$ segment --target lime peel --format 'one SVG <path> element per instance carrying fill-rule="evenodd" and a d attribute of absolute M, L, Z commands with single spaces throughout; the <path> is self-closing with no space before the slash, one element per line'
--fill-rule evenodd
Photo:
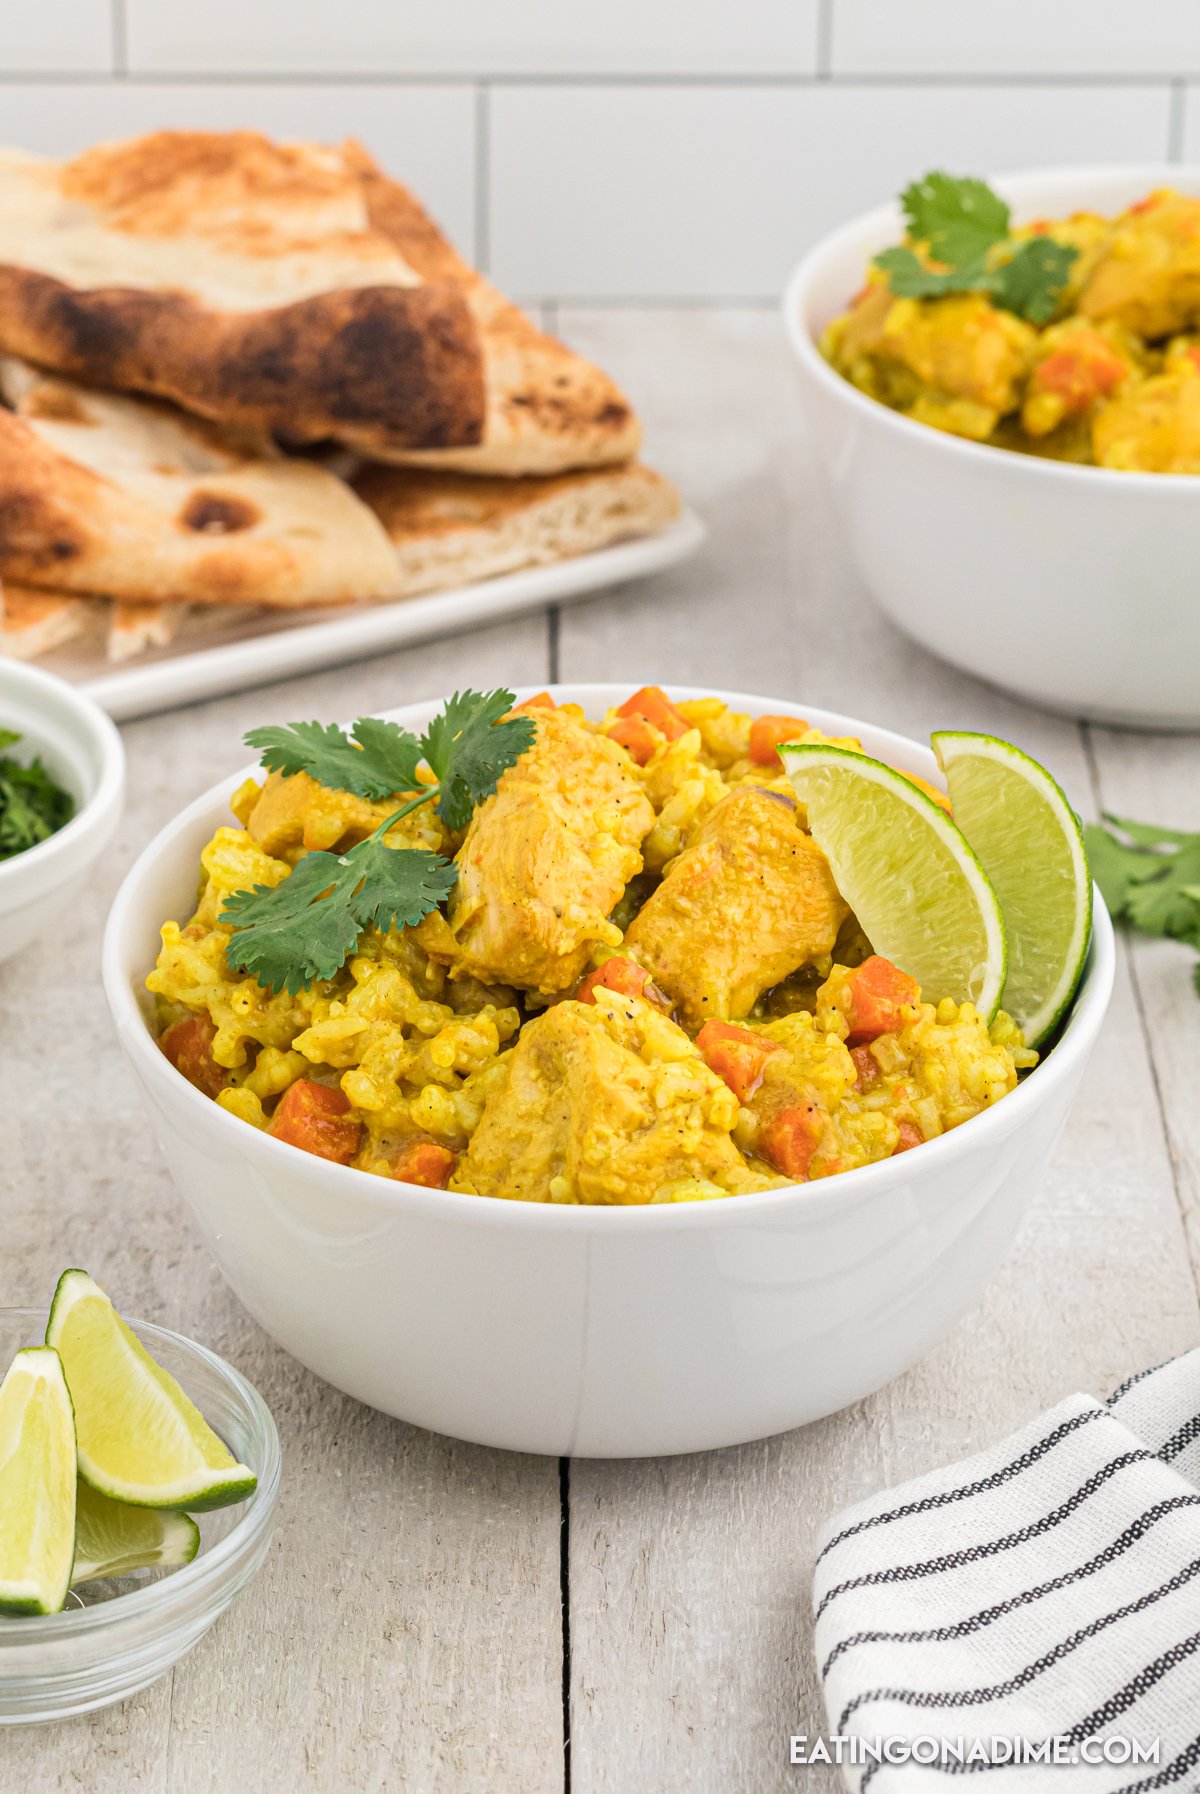
<path fill-rule="evenodd" d="M 74 1414 L 63 1367 L 57 1352 L 41 1345 L 17 1352 L 0 1386 L 0 1612 L 39 1615 L 60 1612 L 68 1592 L 74 1552 L 76 1483 L 75 1468 L 76 1444 Z"/>
<path fill-rule="evenodd" d="M 253 1492 L 257 1480 L 253 1472 L 234 1458 L 175 1380 L 157 1364 L 86 1271 L 64 1271 L 57 1286 L 47 1327 L 46 1343 L 58 1349 L 75 1408 L 79 1476 L 100 1493 L 135 1506 L 201 1511 L 243 1500 Z"/>
<path fill-rule="evenodd" d="M 863 753 L 819 743 L 782 743 L 779 752 L 799 801 L 806 806 L 809 830 L 829 861 L 834 880 L 876 951 L 916 978 L 926 1000 L 971 1000 L 990 1024 L 999 1006 L 1007 971 L 1006 932 L 1000 902 L 980 860 L 960 828 L 932 798 L 903 773 Z"/>
<path fill-rule="evenodd" d="M 1036 1047 L 1054 1031 L 1066 1011 L 1082 976 L 1092 928 L 1092 884 L 1080 822 L 1059 785 L 1040 763 L 999 737 L 964 731 L 940 731 L 930 738 L 945 775 L 955 816 L 987 870 L 1002 904 L 1009 938 L 1009 970 L 1004 1006 L 1023 1030 L 1028 1045 Z"/>

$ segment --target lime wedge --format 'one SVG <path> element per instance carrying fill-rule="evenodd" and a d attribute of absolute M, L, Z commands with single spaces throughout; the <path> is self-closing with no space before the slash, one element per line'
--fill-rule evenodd
<path fill-rule="evenodd" d="M 18 1351 L 0 1387 L 0 1612 L 19 1614 L 49 1614 L 59 1612 L 66 1598 L 72 1569 L 76 1503 L 75 1428 L 71 1402 L 58 1353 L 43 1346 Z"/>
<path fill-rule="evenodd" d="M 197 1525 L 188 1515 L 168 1510 L 154 1510 L 110 1500 L 81 1480 L 78 1485 L 75 1526 L 75 1558 L 71 1586 L 124 1575 L 143 1568 L 178 1566 L 191 1562 L 199 1551 L 200 1535 Z"/>
<path fill-rule="evenodd" d="M 113 1499 L 144 1507 L 209 1509 L 245 1499 L 257 1485 L 253 1471 L 236 1461 L 174 1379 L 156 1363 L 115 1310 L 106 1295 L 83 1270 L 67 1270 L 58 1280 L 45 1338 L 60 1353 L 76 1416 L 79 1474 L 89 1485 Z"/>
<path fill-rule="evenodd" d="M 984 865 L 1002 904 L 1008 936 L 1009 967 L 1004 1006 L 1022 1028 L 1028 1044 L 1035 1047 L 1051 1033 L 1071 1000 L 1082 973 L 1091 931 L 1092 887 L 1080 823 L 1058 784 L 1042 766 L 1007 742 L 985 734 L 945 731 L 932 735 L 933 748 L 946 775 L 954 816 Z"/>
<path fill-rule="evenodd" d="M 778 749 L 800 803 L 806 806 L 811 835 L 827 856 L 838 889 L 849 904 L 874 949 L 917 980 L 926 1001 L 971 1000 L 989 1022 L 998 1008 L 1006 974 L 1005 925 L 994 889 L 962 831 L 938 804 L 902 773 L 866 755 L 820 743 L 783 743 Z"/>

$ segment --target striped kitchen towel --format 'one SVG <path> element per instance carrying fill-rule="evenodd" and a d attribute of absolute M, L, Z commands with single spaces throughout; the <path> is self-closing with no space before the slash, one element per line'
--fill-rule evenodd
<path fill-rule="evenodd" d="M 948 1794 L 964 1775 L 993 1794 L 1146 1794 L 1161 1789 L 1187 1794 L 1200 1790 L 1200 1355 L 1200 1349 L 1128 1380 L 1104 1404 L 1077 1395 L 982 1455 L 891 1490 L 842 1513 L 824 1530 L 815 1575 L 816 1646 L 830 1727 L 824 1745 L 854 1794 Z"/>

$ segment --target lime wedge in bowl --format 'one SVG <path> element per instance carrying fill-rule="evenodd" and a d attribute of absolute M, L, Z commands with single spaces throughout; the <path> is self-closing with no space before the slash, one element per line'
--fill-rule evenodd
<path fill-rule="evenodd" d="M 1092 887 L 1080 822 L 1057 783 L 1041 765 L 1009 743 L 985 734 L 942 730 L 930 738 L 946 777 L 954 817 L 980 858 L 1000 899 L 1008 932 L 1009 967 L 1004 1006 L 1024 1032 L 1027 1044 L 1035 1047 L 1051 1034 L 1068 1006 L 1081 978 L 1091 933 Z"/>
<path fill-rule="evenodd" d="M 0 1612 L 19 1614 L 53 1614 L 62 1608 L 69 1588 L 74 1550 L 76 1487 L 76 1442 L 71 1400 L 58 1353 L 43 1346 L 18 1350 L 0 1388 Z"/>
<path fill-rule="evenodd" d="M 104 1496 L 140 1507 L 204 1510 L 243 1500 L 256 1488 L 255 1473 L 237 1462 L 175 1380 L 148 1353 L 95 1282 L 83 1270 L 67 1270 L 58 1282 L 48 1322 L 45 1342 L 59 1351 L 75 1410 L 79 1476 Z"/>
<path fill-rule="evenodd" d="M 778 749 L 798 799 L 807 809 L 809 830 L 829 861 L 837 886 L 876 951 L 916 979 L 926 1000 L 972 1001 L 989 1023 L 998 1008 L 1005 983 L 1007 960 L 1005 926 L 999 901 L 982 864 L 959 827 L 933 799 L 902 773 L 864 754 L 823 744 L 783 743 Z"/>
<path fill-rule="evenodd" d="M 111 1500 L 80 1480 L 77 1490 L 75 1530 L 75 1561 L 71 1576 L 72 1588 L 98 1580 L 123 1576 L 140 1569 L 179 1566 L 192 1562 L 200 1547 L 200 1529 L 188 1515 L 170 1510 L 154 1510 Z"/>

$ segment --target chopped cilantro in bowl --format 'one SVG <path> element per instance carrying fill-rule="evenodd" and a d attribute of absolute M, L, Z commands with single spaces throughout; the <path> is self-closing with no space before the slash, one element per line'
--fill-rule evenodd
<path fill-rule="evenodd" d="M 27 764 L 6 752 L 22 739 L 18 732 L 0 726 L 0 862 L 10 859 L 47 840 L 70 821 L 75 812 L 75 800 L 54 779 L 36 756 Z"/>

